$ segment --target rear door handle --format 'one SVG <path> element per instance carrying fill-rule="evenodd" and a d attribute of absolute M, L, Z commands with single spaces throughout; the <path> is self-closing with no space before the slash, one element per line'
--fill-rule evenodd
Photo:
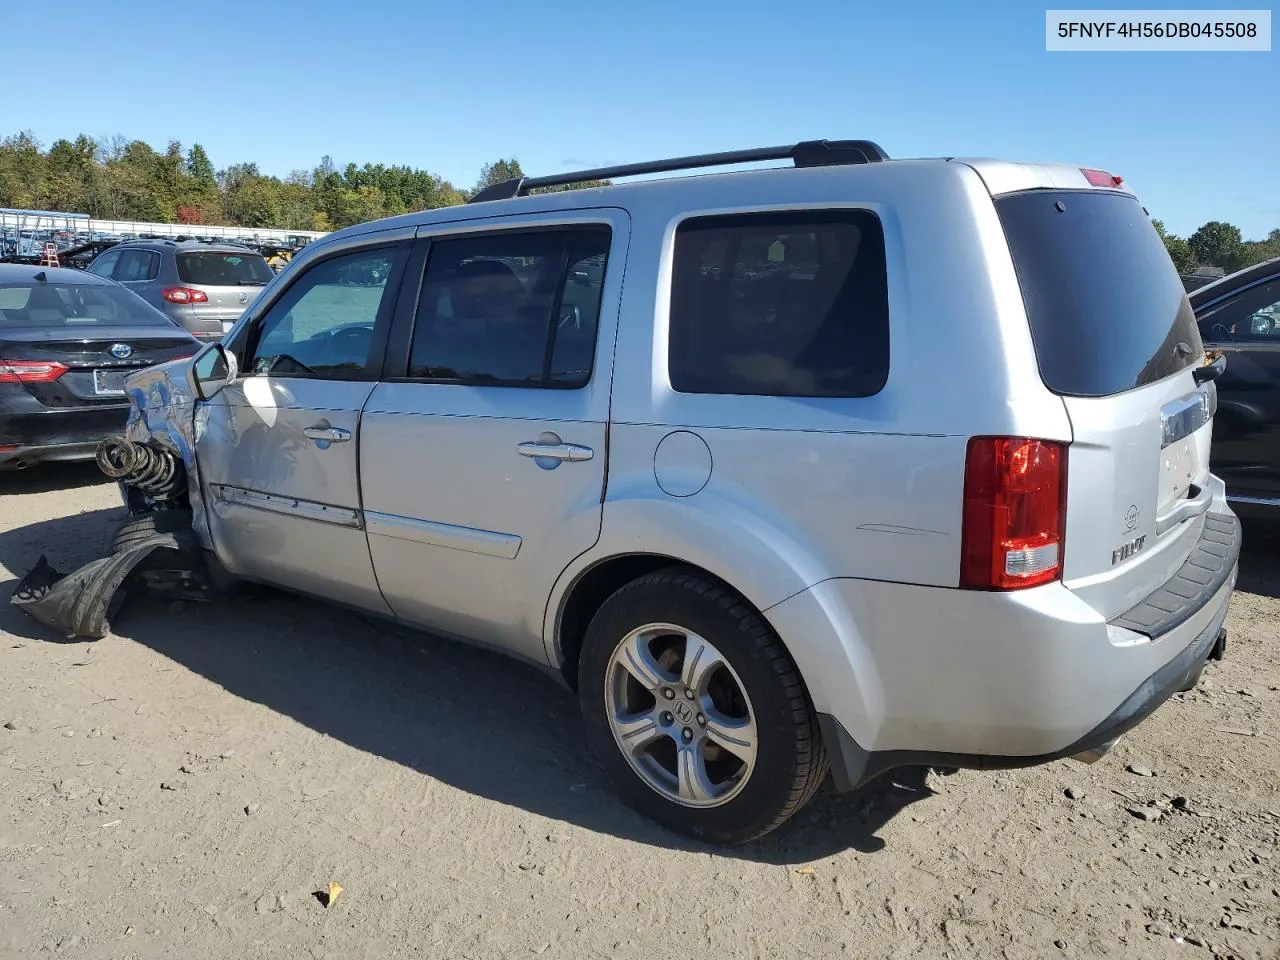
<path fill-rule="evenodd" d="M 350 431 L 322 424 L 303 429 L 303 433 L 306 438 L 315 442 L 322 450 L 332 443 L 348 442 L 351 438 Z"/>
<path fill-rule="evenodd" d="M 523 456 L 536 459 L 547 458 L 561 461 L 578 462 L 592 460 L 595 451 L 588 447 L 570 443 L 556 443 L 524 442 L 517 445 L 517 452 Z"/>

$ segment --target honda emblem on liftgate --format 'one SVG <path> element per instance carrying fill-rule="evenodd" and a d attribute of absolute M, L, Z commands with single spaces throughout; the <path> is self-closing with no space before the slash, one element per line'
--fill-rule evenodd
<path fill-rule="evenodd" d="M 109 349 L 110 354 L 117 359 L 128 359 L 134 351 L 130 345 L 121 343 L 114 343 Z"/>
<path fill-rule="evenodd" d="M 1139 508 L 1135 505 L 1130 505 L 1125 514 L 1125 526 L 1126 532 L 1132 532 L 1137 526 L 1139 515 Z"/>
<path fill-rule="evenodd" d="M 1145 545 L 1146 534 L 1144 534 L 1122 544 L 1112 551 L 1112 566 L 1132 556 L 1142 550 Z M 1125 512 L 1124 519 L 1126 533 L 1131 533 L 1137 528 L 1140 512 L 1136 504 L 1131 504 Z"/>

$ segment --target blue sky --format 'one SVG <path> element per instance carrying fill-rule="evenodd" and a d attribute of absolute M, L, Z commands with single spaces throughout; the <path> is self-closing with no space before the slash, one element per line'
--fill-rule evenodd
<path fill-rule="evenodd" d="M 0 11 L 1 134 L 29 128 L 46 144 L 62 136 L 122 134 L 162 147 L 169 138 L 204 144 L 216 166 L 253 159 L 268 174 L 313 167 L 325 153 L 338 162 L 410 164 L 470 186 L 484 161 L 514 155 L 531 175 L 584 166 L 826 137 L 874 139 L 893 156 L 979 155 L 1092 164 L 1126 176 L 1153 215 L 1184 236 L 1208 219 L 1233 221 L 1252 239 L 1280 226 L 1280 53 L 1046 53 L 1044 4 L 860 3 L 855 0 L 607 3 L 562 2 L 461 4 L 406 0 L 190 4 L 145 0 L 81 3 L 6 3 Z M 1250 6 L 1201 2 L 1198 10 Z"/>

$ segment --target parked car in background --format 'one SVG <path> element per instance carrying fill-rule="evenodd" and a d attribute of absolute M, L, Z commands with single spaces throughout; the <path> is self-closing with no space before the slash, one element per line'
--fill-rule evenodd
<path fill-rule="evenodd" d="M 1212 459 L 1215 470 L 1227 485 L 1228 499 L 1243 506 L 1280 509 L 1280 257 L 1253 266 L 1196 289 L 1190 295 L 1205 346 L 1223 351 L 1227 359 L 1225 374 L 1218 379 L 1218 411 L 1213 434 Z"/>
<path fill-rule="evenodd" d="M 151 239 L 123 242 L 98 256 L 86 269 L 91 273 L 116 280 L 179 323 L 194 336 L 203 340 L 218 340 L 255 300 L 262 287 L 275 275 L 261 254 L 236 244 Z"/>
<path fill-rule="evenodd" d="M 200 345 L 184 329 L 120 285 L 77 270 L 0 263 L 0 468 L 25 468 L 41 461 L 91 459 L 100 438 L 123 429 L 129 407 L 124 388 L 125 377 L 153 364 L 192 355 Z"/>

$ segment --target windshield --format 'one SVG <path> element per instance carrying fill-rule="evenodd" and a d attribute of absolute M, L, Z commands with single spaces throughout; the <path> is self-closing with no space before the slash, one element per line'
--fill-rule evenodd
<path fill-rule="evenodd" d="M 181 253 L 177 255 L 177 271 L 182 283 L 207 286 L 263 286 L 274 277 L 274 273 L 261 256 L 253 253 L 231 253 L 199 252 L 195 253 Z"/>
<path fill-rule="evenodd" d="M 1160 380 L 1196 363 L 1204 348 L 1183 286 L 1167 252 L 1147 215 L 1133 197 L 1078 191 L 1041 190 L 1005 196 L 994 202 L 1007 238 L 1024 301 L 1042 381 L 1059 395 L 1099 397 L 1116 394 Z"/>
<path fill-rule="evenodd" d="M 130 291 L 117 285 L 101 283 L 85 284 L 48 283 L 0 284 L 0 328 L 89 327 L 95 325 L 138 325 L 175 326 L 170 319 Z"/>

